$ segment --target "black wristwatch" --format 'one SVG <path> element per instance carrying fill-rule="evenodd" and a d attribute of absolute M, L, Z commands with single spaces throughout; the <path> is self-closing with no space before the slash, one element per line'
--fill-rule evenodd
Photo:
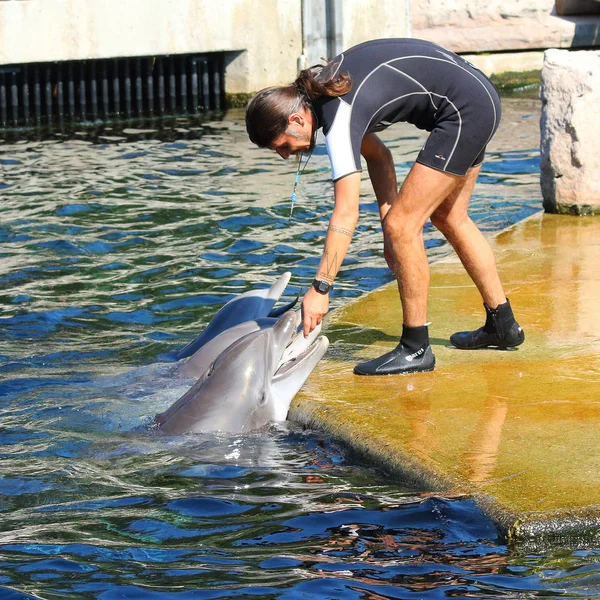
<path fill-rule="evenodd" d="M 312 285 L 316 291 L 322 294 L 326 294 L 333 289 L 332 285 L 324 281 L 316 279 L 312 282 Z"/>

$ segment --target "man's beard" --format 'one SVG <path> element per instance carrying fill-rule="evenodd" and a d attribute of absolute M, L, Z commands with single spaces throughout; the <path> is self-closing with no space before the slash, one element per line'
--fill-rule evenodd
<path fill-rule="evenodd" d="M 316 132 L 313 131 L 312 135 L 309 138 L 309 142 L 308 153 L 312 153 L 316 144 Z"/>
<path fill-rule="evenodd" d="M 308 144 L 307 149 L 299 150 L 298 153 L 304 152 L 307 153 L 311 153 L 314 149 L 316 142 L 316 136 L 314 130 L 310 136 L 303 133 L 299 133 L 291 129 L 290 129 L 285 133 L 300 141 Z"/>

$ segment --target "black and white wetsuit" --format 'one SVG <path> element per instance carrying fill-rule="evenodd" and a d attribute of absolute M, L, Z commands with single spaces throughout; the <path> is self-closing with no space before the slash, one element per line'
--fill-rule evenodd
<path fill-rule="evenodd" d="M 361 143 L 365 134 L 382 130 L 394 123 L 404 121 L 431 132 L 425 145 L 417 156 L 417 161 L 430 167 L 457 175 L 465 175 L 468 169 L 482 162 L 486 146 L 498 127 L 501 111 L 498 94 L 492 83 L 477 69 L 459 56 L 433 43 L 409 38 L 395 38 L 370 41 L 356 46 L 340 54 L 325 67 L 323 75 L 333 72 L 348 73 L 352 80 L 352 89 L 344 96 L 319 98 L 313 104 L 319 127 L 323 128 L 334 181 L 361 170 L 360 153 Z"/>

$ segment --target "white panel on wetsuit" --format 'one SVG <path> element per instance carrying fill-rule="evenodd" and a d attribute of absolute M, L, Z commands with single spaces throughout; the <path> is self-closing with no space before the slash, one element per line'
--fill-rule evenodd
<path fill-rule="evenodd" d="M 335 115 L 334 123 L 325 137 L 327 150 L 330 159 L 332 171 L 332 179 L 335 181 L 347 175 L 361 170 L 360 164 L 356 165 L 352 144 L 350 129 L 351 106 L 339 99 L 339 106 Z"/>

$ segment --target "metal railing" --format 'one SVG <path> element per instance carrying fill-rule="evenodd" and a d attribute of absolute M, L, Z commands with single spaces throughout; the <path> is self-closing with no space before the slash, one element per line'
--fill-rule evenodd
<path fill-rule="evenodd" d="M 222 108 L 224 95 L 224 57 L 222 53 L 210 54 L 123 58 L 12 65 L 0 65 L 0 129 L 24 128 L 60 125 L 67 123 L 99 123 L 132 118 L 154 118 L 194 114 Z"/>

